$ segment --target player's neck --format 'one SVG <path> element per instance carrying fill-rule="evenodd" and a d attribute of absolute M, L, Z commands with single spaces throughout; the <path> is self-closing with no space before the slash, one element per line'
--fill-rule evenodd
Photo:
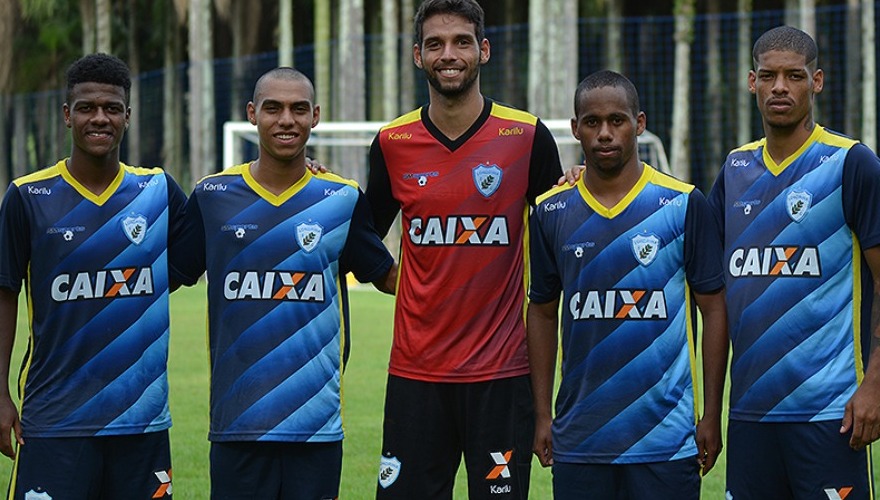
<path fill-rule="evenodd" d="M 249 165 L 250 174 L 257 183 L 265 189 L 276 196 L 282 194 L 302 178 L 306 171 L 304 155 L 290 161 L 284 162 L 276 160 L 270 157 L 261 157 Z"/>
<path fill-rule="evenodd" d="M 613 208 L 630 193 L 643 174 L 644 166 L 637 158 L 620 169 L 613 171 L 605 171 L 588 165 L 584 172 L 584 185 L 590 193 L 600 204 L 609 209 Z"/>
<path fill-rule="evenodd" d="M 769 155 L 776 164 L 780 164 L 797 151 L 809 138 L 815 129 L 816 125 L 811 116 L 793 127 L 771 127 L 765 123 L 764 127 L 766 142 L 765 147 Z"/>
<path fill-rule="evenodd" d="M 96 195 L 102 194 L 112 183 L 119 173 L 120 165 L 118 153 L 99 157 L 91 156 L 74 149 L 66 163 L 66 167 L 71 176 L 88 191 Z"/>
<path fill-rule="evenodd" d="M 475 83 L 469 91 L 459 96 L 452 97 L 444 96 L 430 87 L 430 102 L 428 110 L 428 115 L 432 123 L 450 140 L 456 140 L 470 128 L 483 112 L 484 99 L 479 90 L 479 86 Z"/>

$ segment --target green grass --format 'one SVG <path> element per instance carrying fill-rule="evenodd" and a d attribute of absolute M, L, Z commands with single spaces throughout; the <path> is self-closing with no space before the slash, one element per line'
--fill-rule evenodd
<path fill-rule="evenodd" d="M 353 290 L 351 294 L 352 352 L 343 385 L 345 438 L 341 494 L 342 499 L 366 499 L 374 497 L 381 442 L 381 428 L 387 365 L 390 350 L 393 298 L 370 290 Z M 170 431 L 173 457 L 174 494 L 177 499 L 207 499 L 209 495 L 208 468 L 208 366 L 205 328 L 206 324 L 205 294 L 204 284 L 175 292 L 171 299 L 172 330 L 169 366 L 170 402 L 174 425 Z M 719 464 L 703 481 L 703 499 L 724 499 L 724 457 L 722 453 Z M 533 460 L 530 497 L 541 500 L 551 498 L 551 474 Z M 26 343 L 26 313 L 22 304 L 19 316 L 19 325 L 12 366 L 18 368 Z M 13 462 L 0 457 L 0 491 L 5 491 Z M 466 483 L 460 470 L 455 491 L 455 499 L 466 499 Z"/>

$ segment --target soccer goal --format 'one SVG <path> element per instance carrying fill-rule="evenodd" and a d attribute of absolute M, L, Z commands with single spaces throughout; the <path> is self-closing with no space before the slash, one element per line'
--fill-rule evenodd
<path fill-rule="evenodd" d="M 341 175 L 355 179 L 362 183 L 366 181 L 367 156 L 369 147 L 378 131 L 388 122 L 321 122 L 313 129 L 308 143 L 309 155 L 331 166 L 331 170 L 335 171 Z M 256 145 L 259 141 L 255 126 L 246 121 L 231 121 L 224 124 L 223 143 L 223 169 L 256 157 Z M 571 133 L 570 120 L 546 120 L 542 121 L 552 133 L 559 147 L 563 168 L 581 162 L 579 144 Z M 671 173 L 665 149 L 660 139 L 653 133 L 646 131 L 639 137 L 640 159 L 665 173 Z"/>

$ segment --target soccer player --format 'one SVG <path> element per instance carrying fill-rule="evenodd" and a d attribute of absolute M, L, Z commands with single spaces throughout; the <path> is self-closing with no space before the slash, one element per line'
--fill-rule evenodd
<path fill-rule="evenodd" d="M 729 326 L 732 350 L 727 467 L 727 496 L 736 500 L 810 498 L 872 499 L 872 473 L 867 445 L 880 436 L 880 356 L 877 351 L 880 274 L 880 162 L 872 150 L 857 142 L 814 123 L 813 98 L 823 90 L 824 76 L 817 64 L 817 47 L 810 35 L 789 26 L 773 28 L 758 38 L 753 49 L 754 70 L 749 72 L 748 83 L 762 117 L 765 138 L 731 151 L 708 198 L 723 226 Z"/>
<path fill-rule="evenodd" d="M 480 93 L 479 68 L 490 59 L 490 44 L 484 36 L 484 13 L 475 0 L 426 0 L 415 15 L 416 42 L 413 48 L 415 65 L 423 70 L 428 81 L 429 104 L 398 118 L 379 132 L 371 147 L 368 196 L 380 234 L 386 234 L 398 212 L 402 213 L 401 263 L 385 407 L 381 464 L 377 489 L 379 498 L 451 498 L 454 479 L 463 452 L 467 469 L 469 498 L 527 498 L 533 425 L 525 334 L 525 267 L 526 217 L 536 196 L 553 186 L 561 171 L 557 147 L 548 129 L 535 116 L 489 100 Z"/>
<path fill-rule="evenodd" d="M 191 285 L 207 269 L 211 387 L 210 441 L 211 493 L 212 499 L 295 498 L 323 499 L 338 497 L 342 461 L 341 368 L 347 357 L 349 330 L 348 305 L 345 275 L 350 270 L 361 282 L 373 282 L 378 289 L 393 294 L 397 267 L 372 225 L 371 214 L 356 183 L 331 174 L 312 174 L 305 165 L 305 145 L 321 114 L 311 81 L 293 68 L 275 68 L 260 77 L 246 111 L 259 134 L 259 158 L 200 180 L 191 195 L 186 208 L 187 235 L 179 246 L 190 251 L 174 262 L 185 276 L 184 284 Z"/>
<path fill-rule="evenodd" d="M 20 423 L 5 383 L 0 384 L 0 451 L 16 460 L 9 492 L 16 498 L 119 498 L 142 499 L 171 497 L 171 464 L 167 429 L 171 426 L 167 397 L 167 359 L 169 332 L 167 244 L 179 233 L 185 195 L 171 177 L 158 168 L 136 168 L 120 163 L 119 148 L 129 121 L 130 72 L 124 62 L 110 55 L 92 54 L 75 61 L 67 71 L 67 99 L 63 107 L 64 120 L 73 137 L 70 157 L 42 170 L 14 180 L 5 194 L 0 214 L 0 379 L 7 380 L 16 324 L 17 303 L 22 281 L 26 284 L 31 336 L 19 381 L 22 402 Z M 18 449 L 10 441 L 10 429 L 14 429 Z"/>
<path fill-rule="evenodd" d="M 697 499 L 700 494 L 700 472 L 710 471 L 721 449 L 721 406 L 728 348 L 718 229 L 705 198 L 698 189 L 653 169 L 639 160 L 637 138 L 646 128 L 646 115 L 640 111 L 637 90 L 626 77 L 611 71 L 600 71 L 585 78 L 577 87 L 572 132 L 582 145 L 586 167 L 577 185 L 556 187 L 540 197 L 530 222 L 532 282 L 528 310 L 528 343 L 536 413 L 534 451 L 543 466 L 553 465 L 554 498 Z M 705 410 L 702 419 L 698 418 L 695 303 L 702 313 Z M 562 297 L 562 376 L 553 419 L 551 404 L 557 353 L 560 293 Z"/>

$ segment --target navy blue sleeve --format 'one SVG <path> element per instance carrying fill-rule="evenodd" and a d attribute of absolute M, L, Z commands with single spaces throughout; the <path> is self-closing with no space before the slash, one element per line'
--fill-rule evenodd
<path fill-rule="evenodd" d="M 188 286 L 194 285 L 205 271 L 206 267 L 206 245 L 204 223 L 198 203 L 198 199 L 195 189 L 184 205 L 183 212 L 180 216 L 180 225 L 169 237 L 169 274 L 174 282 Z"/>
<path fill-rule="evenodd" d="M 723 252 L 720 231 L 709 204 L 703 194 L 697 188 L 689 194 L 685 222 L 684 257 L 686 279 L 694 292 L 703 294 L 712 293 L 722 289 L 724 285 L 723 262 Z"/>
<path fill-rule="evenodd" d="M 855 145 L 848 151 L 843 168 L 843 175 L 842 196 L 846 221 L 858 238 L 863 249 L 871 248 L 880 244 L 880 160 L 875 153 L 866 146 L 860 143 Z"/>
<path fill-rule="evenodd" d="M 340 276 L 351 271 L 357 280 L 363 283 L 376 281 L 387 273 L 393 264 L 393 258 L 381 240 L 374 227 L 369 207 L 364 193 L 358 190 L 358 198 L 353 212 L 347 239 L 340 258 Z"/>
<path fill-rule="evenodd" d="M 536 198 L 555 186 L 562 173 L 562 169 L 558 150 L 555 139 L 547 127 L 539 119 L 536 124 L 536 129 L 530 159 L 529 182 L 527 193 L 527 198 L 530 205 L 535 206 Z"/>
<path fill-rule="evenodd" d="M 724 178 L 725 168 L 722 166 L 711 190 L 707 201 L 713 214 L 721 236 L 723 240 L 724 228 Z"/>
<path fill-rule="evenodd" d="M 547 303 L 558 299 L 562 290 L 561 279 L 552 245 L 543 230 L 542 223 L 538 215 L 539 209 L 535 209 L 529 219 L 530 229 L 529 247 L 530 257 L 530 283 L 529 296 L 530 300 L 536 303 Z"/>
<path fill-rule="evenodd" d="M 17 293 L 21 290 L 21 283 L 25 279 L 30 258 L 31 250 L 31 241 L 30 228 L 21 195 L 16 185 L 10 184 L 0 208 L 0 287 L 9 289 Z"/>
<path fill-rule="evenodd" d="M 387 235 L 400 209 L 400 203 L 393 198 L 390 179 L 379 139 L 378 133 L 372 143 L 369 154 L 369 171 L 366 195 L 377 232 L 382 237 Z"/>

